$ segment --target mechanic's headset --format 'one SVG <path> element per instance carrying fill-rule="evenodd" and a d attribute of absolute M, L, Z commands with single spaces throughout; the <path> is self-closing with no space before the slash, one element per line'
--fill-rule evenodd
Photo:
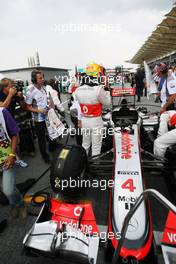
<path fill-rule="evenodd" d="M 38 83 L 37 82 L 37 74 L 43 74 L 44 77 L 44 75 L 41 71 L 37 70 L 33 70 L 31 73 L 31 82 L 34 84 Z"/>

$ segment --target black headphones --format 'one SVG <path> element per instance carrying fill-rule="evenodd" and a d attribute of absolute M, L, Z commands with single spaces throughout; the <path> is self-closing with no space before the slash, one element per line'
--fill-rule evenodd
<path fill-rule="evenodd" d="M 38 70 L 33 70 L 31 73 L 31 82 L 35 84 L 37 83 L 37 74 L 42 74 L 42 72 Z"/>

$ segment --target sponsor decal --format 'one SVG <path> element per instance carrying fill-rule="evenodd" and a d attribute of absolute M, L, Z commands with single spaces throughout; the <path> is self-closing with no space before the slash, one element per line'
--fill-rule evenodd
<path fill-rule="evenodd" d="M 86 114 L 88 113 L 88 107 L 84 105 L 83 108 L 83 113 Z"/>
<path fill-rule="evenodd" d="M 120 196 L 118 197 L 118 201 L 125 202 L 130 202 L 135 203 L 137 199 L 137 196 L 136 198 L 132 197 Z"/>
<path fill-rule="evenodd" d="M 176 233 L 173 233 L 167 232 L 167 236 L 168 236 L 170 242 L 172 243 L 176 243 Z"/>
<path fill-rule="evenodd" d="M 125 210 L 131 210 L 134 204 L 132 203 L 125 203 Z"/>
<path fill-rule="evenodd" d="M 80 217 L 81 214 L 83 210 L 82 207 L 75 207 L 74 210 L 74 215 Z"/>
<path fill-rule="evenodd" d="M 130 134 L 126 132 L 123 132 L 122 135 L 122 140 L 121 144 L 122 142 L 121 158 L 124 159 L 131 159 L 132 155 L 132 148 L 134 145 L 132 144 Z"/>
<path fill-rule="evenodd" d="M 125 210 L 130 210 L 133 206 L 137 199 L 137 198 L 132 197 L 118 196 L 118 201 L 120 202 L 124 202 Z"/>
<path fill-rule="evenodd" d="M 58 221 L 59 228 L 61 228 L 64 226 L 62 225 L 67 225 L 72 227 L 76 229 L 80 229 L 83 233 L 88 234 L 92 232 L 93 230 L 93 225 L 89 224 L 91 225 L 84 224 L 77 222 L 76 222 L 73 220 L 67 220 L 61 221 L 62 220 Z"/>
<path fill-rule="evenodd" d="M 117 174 L 124 175 L 139 175 L 139 171 L 117 171 Z"/>
<path fill-rule="evenodd" d="M 66 159 L 70 151 L 67 149 L 62 149 L 62 150 L 59 156 L 60 159 Z"/>
<path fill-rule="evenodd" d="M 128 227 L 128 231 L 131 232 L 136 232 L 138 230 L 139 224 L 136 218 L 132 218 L 129 223 Z"/>
<path fill-rule="evenodd" d="M 117 97 L 119 96 L 126 95 L 134 96 L 136 92 L 137 91 L 133 88 L 118 88 L 120 87 L 112 89 L 112 96 L 114 97 L 118 96 Z"/>

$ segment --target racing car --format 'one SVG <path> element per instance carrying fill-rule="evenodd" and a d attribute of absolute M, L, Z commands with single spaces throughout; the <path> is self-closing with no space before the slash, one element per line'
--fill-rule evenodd
<path fill-rule="evenodd" d="M 85 152 L 81 147 L 66 145 L 59 149 L 51 167 L 51 184 L 53 192 L 64 195 L 58 199 L 50 197 L 43 206 L 39 215 L 36 221 L 25 237 L 23 243 L 26 254 L 41 255 L 62 259 L 63 258 L 72 263 L 97 263 L 99 246 L 99 231 L 94 214 L 92 205 L 89 203 L 81 203 L 80 198 L 75 199 L 75 192 L 68 186 L 64 193 L 61 189 L 60 181 L 79 178 L 84 179 L 86 173 L 90 173 L 95 176 L 98 175 L 112 175 L 114 185 L 110 190 L 109 213 L 107 234 L 112 234 L 114 238 L 108 239 L 106 251 L 106 257 L 104 263 L 142 263 L 158 263 L 152 229 L 152 222 L 149 201 L 145 198 L 130 220 L 123 245 L 117 262 L 116 257 L 116 252 L 120 243 L 119 241 L 126 217 L 133 209 L 141 195 L 145 190 L 145 186 L 143 176 L 143 170 L 151 168 L 161 170 L 165 168 L 165 160 L 160 159 L 148 151 L 152 149 L 153 140 L 156 133 L 155 128 L 158 124 L 158 114 L 148 114 L 145 108 L 135 109 L 135 90 L 130 88 L 126 88 L 118 89 L 114 88 L 111 92 L 112 100 L 116 98 L 120 99 L 120 104 L 116 105 L 113 101 L 113 107 L 111 111 L 105 111 L 104 120 L 107 129 L 113 127 L 113 134 L 107 150 L 100 155 L 87 159 Z M 165 227 L 173 231 L 175 227 L 174 221 L 175 217 L 171 212 L 172 216 L 168 216 L 168 223 Z M 169 248 L 163 250 L 165 255 L 166 263 L 175 263 L 170 261 L 167 253 Z M 163 247 L 170 247 L 166 238 L 168 231 L 163 239 Z M 175 247 L 174 241 L 175 235 L 174 231 L 170 237 L 173 242 L 171 246 Z M 128 96 L 134 99 L 133 103 L 126 100 Z M 83 190 L 77 189 L 77 194 Z M 172 255 L 172 260 L 174 253 L 174 249 Z"/>
<path fill-rule="evenodd" d="M 108 233 L 115 234 L 114 238 L 108 240 L 107 247 L 107 261 L 112 261 L 115 249 L 118 247 L 118 238 L 119 232 L 121 232 L 124 221 L 126 215 L 133 207 L 141 193 L 145 190 L 145 186 L 143 176 L 144 169 L 148 169 L 163 171 L 167 168 L 169 163 L 152 154 L 154 138 L 156 138 L 158 125 L 159 121 L 159 117 L 157 113 L 148 113 L 146 108 L 143 107 L 135 108 L 135 91 L 133 88 L 115 88 L 111 89 L 112 101 L 116 98 L 121 98 L 120 105 L 116 106 L 113 105 L 112 114 L 108 117 L 105 114 L 104 122 L 107 122 L 107 128 L 113 126 L 114 130 L 112 150 L 113 150 L 113 162 L 109 162 L 105 158 L 106 154 L 109 155 L 109 151 L 98 157 L 92 158 L 91 162 L 91 172 L 98 175 L 104 168 L 106 174 L 109 167 L 109 173 L 113 172 L 114 186 L 111 191 L 109 207 Z M 153 239 L 152 226 L 150 207 L 148 200 L 145 200 L 130 220 L 128 230 L 126 234 L 125 240 L 121 249 L 119 263 L 157 263 L 155 244 Z M 129 104 L 126 98 L 130 96 L 133 97 L 134 101 Z"/>

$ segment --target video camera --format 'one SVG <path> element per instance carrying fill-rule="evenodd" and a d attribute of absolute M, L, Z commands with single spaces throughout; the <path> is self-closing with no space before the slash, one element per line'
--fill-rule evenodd
<path fill-rule="evenodd" d="M 14 85 L 17 91 L 18 92 L 22 92 L 23 90 L 24 85 L 23 81 L 15 81 Z"/>

